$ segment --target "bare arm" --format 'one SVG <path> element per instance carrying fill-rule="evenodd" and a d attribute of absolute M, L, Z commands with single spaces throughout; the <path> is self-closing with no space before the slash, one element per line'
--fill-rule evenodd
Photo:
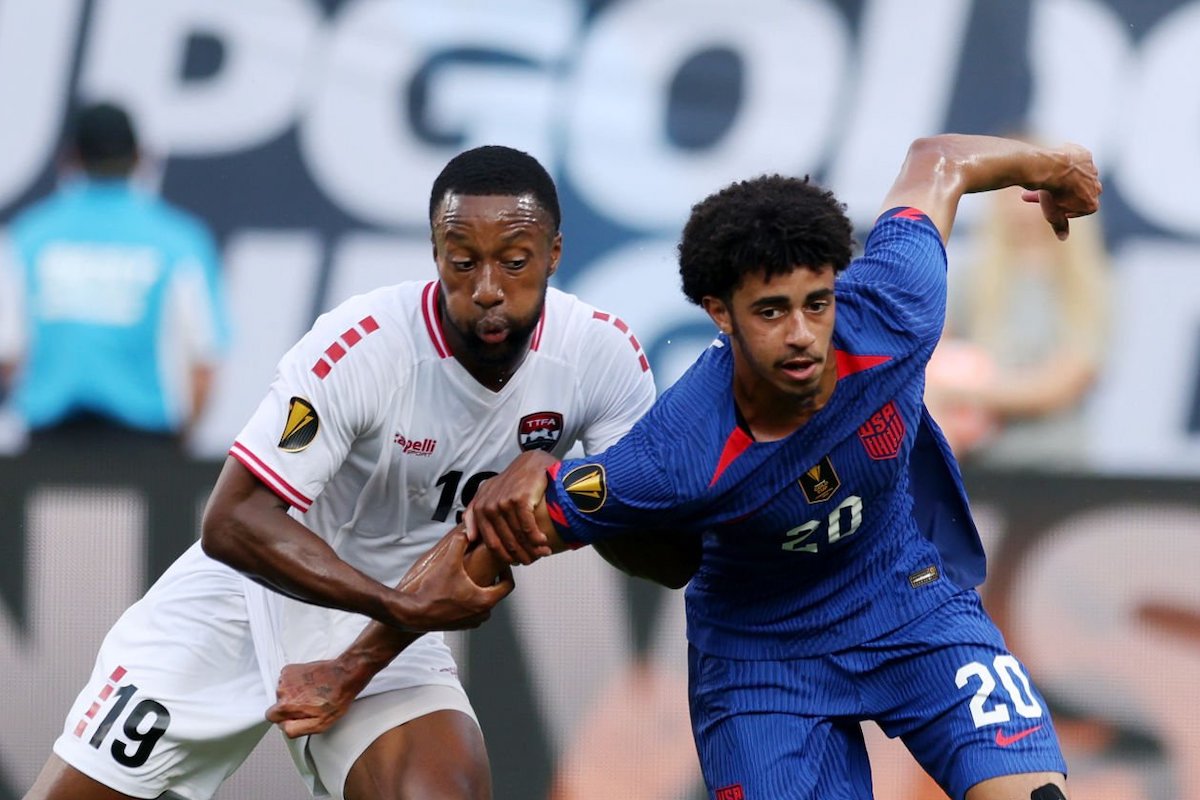
<path fill-rule="evenodd" d="M 267 719 L 280 725 L 286 735 L 293 737 L 315 734 L 326 730 L 343 715 L 353 701 L 374 676 L 422 634 L 397 629 L 372 620 L 342 654 L 331 660 L 286 665 L 281 673 L 277 687 L 277 701 L 267 712 Z M 483 546 L 468 547 L 465 531 L 461 526 L 452 531 L 412 567 L 396 588 L 405 592 L 419 592 L 421 583 L 437 572 L 440 561 L 459 564 L 472 581 L 483 586 L 500 586 L 506 595 L 513 587 L 511 569 Z"/>
<path fill-rule="evenodd" d="M 541 451 L 530 451 L 521 455 L 499 475 L 483 483 L 464 516 L 470 537 L 477 537 L 502 560 L 508 563 L 527 563 L 567 548 L 553 525 L 545 504 L 545 494 L 548 478 L 547 469 L 557 463 L 557 459 Z M 699 567 L 701 552 L 700 536 L 692 533 L 657 530 L 632 530 L 624 535 L 593 544 L 594 548 L 608 563 L 626 573 L 674 589 L 684 586 Z"/>
<path fill-rule="evenodd" d="M 910 147 L 905 161 L 883 204 L 881 211 L 900 206 L 911 206 L 923 211 L 937 227 L 944 241 L 949 237 L 961 198 L 965 195 L 1018 185 L 1028 190 L 1024 198 L 1029 202 L 1039 202 L 1044 216 L 1062 240 L 1069 232 L 1069 219 L 1097 211 L 1102 188 L 1089 151 L 1077 145 L 1048 148 L 999 137 L 945 134 L 916 140 Z"/>
<path fill-rule="evenodd" d="M 536 450 L 523 453 L 498 475 L 483 482 L 463 517 L 469 538 L 482 540 L 499 558 L 513 564 L 528 564 L 539 558 L 566 549 L 551 521 L 544 502 L 548 477 L 547 470 L 559 461 L 544 451 Z"/>
<path fill-rule="evenodd" d="M 233 458 L 229 458 L 218 480 L 206 508 L 202 526 L 202 546 L 207 554 L 280 593 L 309 603 L 363 614 L 389 626 L 410 631 L 444 630 L 478 626 L 507 591 L 503 586 L 479 587 L 461 570 L 446 569 L 430 574 L 410 592 L 385 586 L 343 561 L 325 541 L 287 514 L 287 505 Z"/>

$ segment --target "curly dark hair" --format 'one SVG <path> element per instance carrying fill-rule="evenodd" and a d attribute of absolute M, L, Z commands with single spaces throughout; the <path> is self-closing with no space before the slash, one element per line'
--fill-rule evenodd
<path fill-rule="evenodd" d="M 746 273 L 763 271 L 767 277 L 789 273 L 798 266 L 832 265 L 836 273 L 848 266 L 853 246 L 853 228 L 842 205 L 831 192 L 803 179 L 773 174 L 733 183 L 695 205 L 684 228 L 678 250 L 683 292 L 697 306 L 706 295 L 728 300 Z"/>
<path fill-rule="evenodd" d="M 462 152 L 449 161 L 435 180 L 430 195 L 429 211 L 431 226 L 436 210 L 447 193 L 480 196 L 515 196 L 529 193 L 552 219 L 555 232 L 559 230 L 561 223 L 561 213 L 555 184 L 546 169 L 532 156 L 520 150 L 500 145 L 486 145 Z"/>

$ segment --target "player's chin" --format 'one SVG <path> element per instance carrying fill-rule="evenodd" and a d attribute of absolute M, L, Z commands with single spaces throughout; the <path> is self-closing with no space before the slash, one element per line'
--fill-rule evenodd
<path fill-rule="evenodd" d="M 776 383 L 780 391 L 800 401 L 813 400 L 817 397 L 820 387 L 819 374 L 812 377 L 803 379 L 797 379 L 787 375 L 782 376 Z"/>
<path fill-rule="evenodd" d="M 504 364 L 509 362 L 520 355 L 520 348 L 510 337 L 500 342 L 491 343 L 478 339 L 475 351 L 478 359 L 485 364 Z"/>

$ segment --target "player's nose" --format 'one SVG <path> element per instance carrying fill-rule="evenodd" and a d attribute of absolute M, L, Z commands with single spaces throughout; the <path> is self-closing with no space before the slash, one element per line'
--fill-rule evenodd
<path fill-rule="evenodd" d="M 805 349 L 816 343 L 816 336 L 802 310 L 791 314 L 787 331 L 787 344 L 800 349 Z"/>
<path fill-rule="evenodd" d="M 478 270 L 473 293 L 473 301 L 482 308 L 491 308 L 503 302 L 504 298 L 500 269 L 497 265 L 486 263 Z"/>

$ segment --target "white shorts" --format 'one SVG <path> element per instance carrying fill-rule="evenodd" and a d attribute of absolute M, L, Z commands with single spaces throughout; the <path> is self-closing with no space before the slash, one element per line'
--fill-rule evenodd
<path fill-rule="evenodd" d="M 314 794 L 331 796 L 337 800 L 344 800 L 344 785 L 350 769 L 360 756 L 380 735 L 404 723 L 436 711 L 457 710 L 479 722 L 463 688 L 434 684 L 390 691 L 357 699 L 345 715 L 328 732 L 288 742 L 294 759 L 305 759 L 310 770 L 319 775 L 320 783 L 314 787 Z"/>
<path fill-rule="evenodd" d="M 325 615 L 343 628 L 361 627 L 368 620 L 291 601 L 302 619 L 321 633 L 329 652 L 306 654 L 281 631 L 272 609 L 283 597 L 249 583 L 240 573 L 204 555 L 198 543 L 185 552 L 138 602 L 128 608 L 104 638 L 91 677 L 69 712 L 53 751 L 71 766 L 111 788 L 136 798 L 156 798 L 168 790 L 187 800 L 208 800 L 244 761 L 271 726 L 264 714 L 274 700 L 274 687 L 283 663 L 335 656 L 340 643 L 331 635 L 338 629 L 317 627 Z M 384 731 L 436 710 L 458 710 L 476 718 L 457 677 L 453 658 L 440 636 L 423 636 L 380 673 L 343 719 L 326 734 L 288 741 L 293 760 L 315 797 L 327 797 L 326 784 L 340 799 L 347 774 L 361 753 Z"/>
<path fill-rule="evenodd" d="M 270 726 L 263 715 L 273 699 L 266 691 L 250 636 L 241 574 L 204 556 L 194 545 L 164 573 L 143 598 L 126 610 L 103 640 L 91 677 L 70 710 L 53 751 L 73 767 L 113 789 L 137 798 L 155 798 L 169 790 L 188 800 L 207 800 L 250 753 Z"/>

